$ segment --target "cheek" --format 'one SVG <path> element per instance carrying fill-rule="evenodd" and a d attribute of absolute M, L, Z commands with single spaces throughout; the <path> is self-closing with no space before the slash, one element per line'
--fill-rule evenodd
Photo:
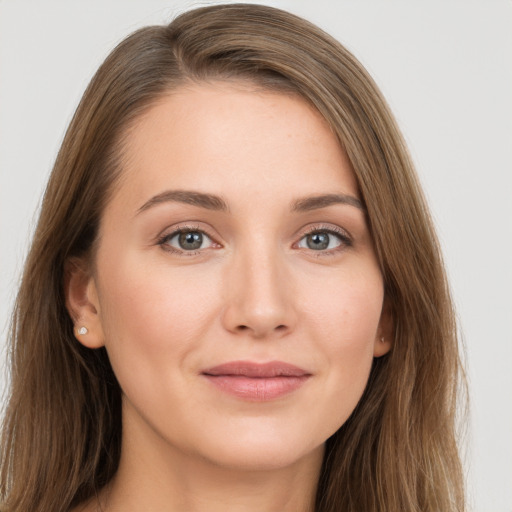
<path fill-rule="evenodd" d="M 374 265 L 368 265 L 363 269 L 343 269 L 327 278 L 320 281 L 321 287 L 315 293 L 303 294 L 303 305 L 304 313 L 308 316 L 310 325 L 322 333 L 322 338 L 333 350 L 337 348 L 357 351 L 364 346 L 373 346 L 379 324 L 383 302 L 383 284 L 380 272 Z M 311 281 L 302 284 L 302 290 L 312 290 L 315 283 Z"/>
<path fill-rule="evenodd" d="M 173 269 L 168 266 L 150 265 L 140 260 L 135 254 L 132 258 L 128 253 L 124 259 L 113 264 L 106 261 L 101 268 L 103 273 L 98 277 L 102 285 L 100 290 L 101 318 L 107 350 L 113 366 L 121 382 L 123 373 L 129 376 L 136 372 L 141 375 L 146 371 L 150 373 L 171 363 L 181 365 L 186 358 L 187 354 L 194 350 L 210 324 L 216 308 L 215 294 L 210 292 L 215 286 L 206 275 L 201 277 L 189 275 L 186 271 Z"/>
<path fill-rule="evenodd" d="M 383 286 L 381 276 L 377 269 L 370 267 L 368 271 L 363 273 L 340 274 L 338 279 L 324 280 L 322 292 L 309 297 L 304 314 L 307 319 L 308 337 L 315 340 L 323 359 L 321 366 L 327 369 L 325 384 L 325 398 L 324 409 L 330 411 L 332 425 L 335 430 L 344 423 L 357 404 L 365 388 L 372 365 L 375 342 L 378 332 L 383 300 Z"/>

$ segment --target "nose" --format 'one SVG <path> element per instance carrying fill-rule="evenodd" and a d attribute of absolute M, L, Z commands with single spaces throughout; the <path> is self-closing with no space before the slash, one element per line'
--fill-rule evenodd
<path fill-rule="evenodd" d="M 236 258 L 229 270 L 229 275 L 225 282 L 226 302 L 222 317 L 223 326 L 229 331 L 236 334 L 243 334 L 258 339 L 283 336 L 294 330 L 297 319 L 297 313 L 293 300 L 293 291 L 292 281 L 284 263 L 274 252 L 268 250 L 266 254 L 257 253 L 242 255 Z"/>

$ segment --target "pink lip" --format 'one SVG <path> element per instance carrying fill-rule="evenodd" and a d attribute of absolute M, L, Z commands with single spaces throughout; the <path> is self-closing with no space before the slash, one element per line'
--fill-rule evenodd
<path fill-rule="evenodd" d="M 207 369 L 201 373 L 214 385 L 223 391 L 249 401 L 268 401 L 281 397 L 294 391 L 304 384 L 311 374 L 296 366 L 280 361 L 275 361 L 263 364 L 244 361 L 234 361 Z"/>

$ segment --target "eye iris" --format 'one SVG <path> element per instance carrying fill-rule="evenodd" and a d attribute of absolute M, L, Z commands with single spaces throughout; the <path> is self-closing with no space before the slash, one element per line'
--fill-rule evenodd
<path fill-rule="evenodd" d="M 322 250 L 327 248 L 329 244 L 329 233 L 314 233 L 307 236 L 307 244 L 310 249 L 317 250 Z"/>
<path fill-rule="evenodd" d="M 199 249 L 201 246 L 203 241 L 203 237 L 202 233 L 198 232 L 184 232 L 179 235 L 179 244 L 182 249 L 187 250 L 192 250 Z"/>

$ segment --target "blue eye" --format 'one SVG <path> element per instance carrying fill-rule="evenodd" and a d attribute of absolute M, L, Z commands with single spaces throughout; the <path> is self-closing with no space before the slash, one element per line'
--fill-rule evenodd
<path fill-rule="evenodd" d="M 197 230 L 182 230 L 173 233 L 165 237 L 164 238 L 161 243 L 181 251 L 194 251 L 206 248 L 212 246 L 212 241 L 204 232 Z"/>
<path fill-rule="evenodd" d="M 318 230 L 310 233 L 305 236 L 299 241 L 298 246 L 300 248 L 305 248 L 317 251 L 323 251 L 335 249 L 343 245 L 349 245 L 350 243 L 349 239 L 344 235 L 325 230 Z"/>

